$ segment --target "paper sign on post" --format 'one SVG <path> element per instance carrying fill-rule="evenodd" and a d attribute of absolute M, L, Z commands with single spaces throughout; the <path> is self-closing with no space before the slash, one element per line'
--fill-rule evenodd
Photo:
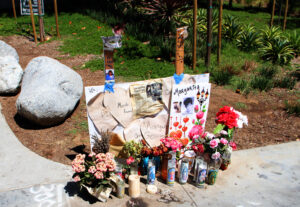
<path fill-rule="evenodd" d="M 20 3 L 21 15 L 30 15 L 30 13 L 29 0 L 20 0 Z M 34 15 L 38 15 L 39 11 L 38 13 L 38 0 L 31 0 L 32 2 L 32 7 L 33 13 Z M 44 15 L 44 2 L 45 1 L 41 0 L 41 3 L 42 15 Z"/>

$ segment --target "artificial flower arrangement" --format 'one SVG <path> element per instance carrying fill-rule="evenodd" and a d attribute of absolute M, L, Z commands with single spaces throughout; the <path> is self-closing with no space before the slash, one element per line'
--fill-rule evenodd
<path fill-rule="evenodd" d="M 109 178 L 110 178 L 116 167 L 116 164 L 114 160 L 114 155 L 108 152 L 106 153 L 101 153 L 97 154 L 92 152 L 87 157 L 86 154 L 77 154 L 76 157 L 72 162 L 72 167 L 75 172 L 73 176 L 74 181 L 80 185 L 80 188 L 85 187 L 88 191 L 91 194 L 98 198 L 99 200 L 106 201 L 111 191 Z"/>
<path fill-rule="evenodd" d="M 138 172 L 138 165 L 141 159 L 142 158 L 141 153 L 143 146 L 141 142 L 136 142 L 133 140 L 132 140 L 125 143 L 121 152 L 121 157 L 127 158 L 126 159 L 126 165 L 123 165 L 123 173 L 126 178 L 131 174 L 137 174 Z"/>
<path fill-rule="evenodd" d="M 192 141 L 192 145 L 191 147 L 196 153 L 208 155 L 209 157 L 205 156 L 206 160 L 211 159 L 209 160 L 215 161 L 222 160 L 221 169 L 226 170 L 230 162 L 232 150 L 236 150 L 237 147 L 235 142 L 233 140 L 233 134 L 236 127 L 242 128 L 244 124 L 248 126 L 248 121 L 247 117 L 240 112 L 236 111 L 231 107 L 225 106 L 220 109 L 216 115 L 216 121 L 217 125 L 214 130 L 214 134 L 208 132 L 204 132 L 202 125 L 204 122 L 201 115 L 200 116 L 201 112 L 196 113 L 197 119 L 193 128 L 189 131 L 189 136 Z M 194 109 L 197 110 L 197 108 Z"/>

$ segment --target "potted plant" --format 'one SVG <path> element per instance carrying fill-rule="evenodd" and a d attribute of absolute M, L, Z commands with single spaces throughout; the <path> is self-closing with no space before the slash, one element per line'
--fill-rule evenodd
<path fill-rule="evenodd" d="M 74 181 L 80 185 L 80 189 L 86 188 L 89 193 L 101 201 L 106 202 L 112 190 L 110 181 L 109 177 L 110 178 L 115 169 L 116 165 L 113 154 L 109 153 L 101 153 L 97 154 L 93 152 L 87 156 L 84 154 L 80 154 L 76 155 L 76 157 L 72 162 L 72 167 L 75 172 L 73 176 Z"/>

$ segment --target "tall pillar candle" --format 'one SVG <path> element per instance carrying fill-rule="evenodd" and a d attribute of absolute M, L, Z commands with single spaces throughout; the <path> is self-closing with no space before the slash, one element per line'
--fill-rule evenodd
<path fill-rule="evenodd" d="M 129 196 L 135 198 L 140 196 L 140 177 L 137 175 L 130 175 L 129 178 Z"/>

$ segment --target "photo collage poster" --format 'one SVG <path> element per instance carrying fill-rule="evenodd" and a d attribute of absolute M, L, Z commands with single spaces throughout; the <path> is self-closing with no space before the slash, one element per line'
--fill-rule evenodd
<path fill-rule="evenodd" d="M 174 85 L 172 91 L 172 95 L 170 108 L 169 125 L 169 136 L 174 136 L 178 138 L 188 138 L 188 133 L 193 126 L 193 120 L 196 120 L 196 115 L 195 106 L 198 105 L 199 111 L 204 111 L 204 118 L 206 121 L 208 109 L 210 96 L 211 84 L 207 83 L 194 83 L 196 84 Z M 204 121 L 203 127 L 205 127 L 205 123 Z"/>

